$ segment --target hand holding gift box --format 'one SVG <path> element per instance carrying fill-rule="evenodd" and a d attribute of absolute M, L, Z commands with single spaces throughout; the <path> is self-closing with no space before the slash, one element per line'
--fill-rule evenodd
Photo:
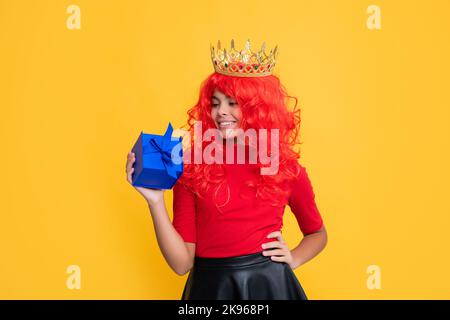
<path fill-rule="evenodd" d="M 171 189 L 183 172 L 182 151 L 182 137 L 171 137 L 173 130 L 172 126 L 170 122 L 164 136 L 151 134 L 147 134 L 142 131 L 132 150 L 136 157 L 132 179 L 132 185 L 137 186 L 156 189 Z"/>

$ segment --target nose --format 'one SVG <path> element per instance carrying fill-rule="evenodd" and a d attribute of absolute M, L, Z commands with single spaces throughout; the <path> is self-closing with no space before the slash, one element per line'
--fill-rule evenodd
<path fill-rule="evenodd" d="M 218 113 L 222 115 L 227 115 L 229 112 L 229 106 L 228 108 L 227 103 L 220 103 Z"/>

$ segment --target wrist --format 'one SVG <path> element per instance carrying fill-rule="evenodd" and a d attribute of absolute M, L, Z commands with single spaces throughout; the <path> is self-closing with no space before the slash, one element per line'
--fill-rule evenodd
<path fill-rule="evenodd" d="M 147 200 L 147 204 L 150 209 L 152 212 L 156 210 L 155 209 L 159 208 L 165 205 L 164 198 L 162 198 L 160 199 L 155 201 L 151 201 Z"/>
<path fill-rule="evenodd" d="M 292 262 L 291 260 L 290 266 L 292 270 L 294 270 L 303 264 L 303 262 L 301 260 L 300 254 L 299 254 L 298 250 L 294 250 L 296 249 L 292 250 L 291 249 Z"/>

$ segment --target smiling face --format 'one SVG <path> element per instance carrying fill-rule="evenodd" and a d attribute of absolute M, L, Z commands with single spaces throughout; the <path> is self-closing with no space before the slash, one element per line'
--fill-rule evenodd
<path fill-rule="evenodd" d="M 242 116 L 242 113 L 240 107 L 235 99 L 226 95 L 217 89 L 216 88 L 212 96 L 211 105 L 212 103 L 211 114 L 212 118 L 216 126 L 220 131 L 225 139 L 235 138 L 238 133 L 236 129 L 240 128 Z"/>

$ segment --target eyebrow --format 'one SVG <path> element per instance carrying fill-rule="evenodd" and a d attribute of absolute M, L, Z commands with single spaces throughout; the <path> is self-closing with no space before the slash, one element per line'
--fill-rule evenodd
<path fill-rule="evenodd" d="M 211 99 L 215 99 L 214 98 L 218 100 L 221 100 L 219 98 L 213 95 L 211 98 Z M 226 97 L 227 98 L 231 100 L 235 100 L 235 99 L 227 95 L 225 95 Z"/>

